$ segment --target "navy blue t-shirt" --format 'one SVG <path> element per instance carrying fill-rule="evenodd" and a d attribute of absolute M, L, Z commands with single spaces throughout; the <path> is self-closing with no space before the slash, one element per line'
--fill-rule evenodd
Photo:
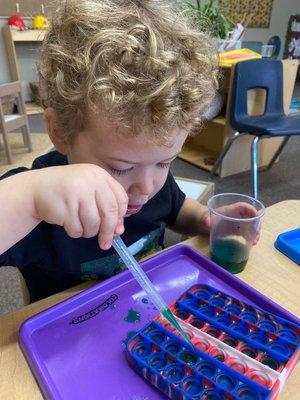
<path fill-rule="evenodd" d="M 124 269 L 124 265 L 113 249 L 102 251 L 99 247 L 96 236 L 92 238 L 82 238 L 74 239 L 69 237 L 62 226 L 48 224 L 43 221 L 25 237 L 7 251 L 0 256 L 0 266 L 7 265 L 18 267 L 24 277 L 30 293 L 31 302 L 41 299 L 90 279 L 98 279 L 103 280 L 116 274 Z M 160 250 L 163 246 L 163 239 L 165 227 L 174 224 L 179 211 L 185 198 L 184 194 L 179 188 L 171 174 L 169 172 L 166 182 L 161 190 L 137 213 L 124 219 L 125 233 L 121 236 L 130 250 L 138 259 L 152 252 Z M 67 165 L 67 158 L 56 151 L 52 151 L 38 158 L 33 162 L 32 169 L 37 169 L 61 165 Z M 7 172 L 1 179 L 28 170 L 22 167 Z"/>

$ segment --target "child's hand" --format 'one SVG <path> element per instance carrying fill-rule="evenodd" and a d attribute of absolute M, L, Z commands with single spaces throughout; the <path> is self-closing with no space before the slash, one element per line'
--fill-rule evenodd
<path fill-rule="evenodd" d="M 244 219 L 256 217 L 258 214 L 257 210 L 252 205 L 243 202 L 239 202 L 234 204 L 218 208 L 216 211 L 222 215 L 226 215 L 235 218 L 240 218 Z M 259 223 L 254 225 L 255 233 L 253 240 L 253 232 L 249 230 L 249 224 L 245 225 L 241 224 L 241 229 L 238 233 L 232 226 L 231 222 L 226 223 L 224 221 L 224 227 L 222 231 L 224 235 L 233 234 L 239 234 L 250 240 L 251 235 L 251 241 L 254 245 L 258 242 L 260 235 L 261 228 Z M 201 221 L 202 226 L 204 231 L 209 231 L 211 228 L 211 218 L 209 210 L 206 210 L 203 214 Z"/>
<path fill-rule="evenodd" d="M 35 171 L 35 176 L 33 180 L 34 192 L 35 217 L 40 220 L 44 220 L 49 223 L 63 226 L 70 237 L 75 238 L 83 237 L 88 238 L 99 235 L 98 241 L 101 249 L 106 250 L 111 247 L 112 239 L 115 234 L 122 234 L 124 230 L 123 218 L 127 211 L 128 199 L 126 192 L 120 184 L 115 180 L 103 169 L 95 165 L 89 164 L 76 164 L 59 167 L 52 167 L 45 169 Z"/>

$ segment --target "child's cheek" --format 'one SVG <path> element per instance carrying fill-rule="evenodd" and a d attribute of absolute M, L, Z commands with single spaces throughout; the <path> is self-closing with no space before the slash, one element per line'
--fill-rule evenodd
<path fill-rule="evenodd" d="M 155 195 L 158 191 L 162 190 L 161 189 L 164 185 L 167 179 L 169 171 L 169 168 L 164 168 L 159 171 L 159 172 L 156 176 L 154 181 Z"/>

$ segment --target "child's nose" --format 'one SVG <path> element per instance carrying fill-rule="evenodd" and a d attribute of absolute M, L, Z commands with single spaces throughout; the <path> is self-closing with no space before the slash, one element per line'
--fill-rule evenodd
<path fill-rule="evenodd" d="M 148 196 L 153 193 L 154 189 L 153 180 L 148 178 L 149 179 L 145 178 L 144 179 L 140 179 L 139 181 L 133 183 L 130 189 L 130 193 L 133 195 L 138 196 L 145 195 L 143 196 Z"/>

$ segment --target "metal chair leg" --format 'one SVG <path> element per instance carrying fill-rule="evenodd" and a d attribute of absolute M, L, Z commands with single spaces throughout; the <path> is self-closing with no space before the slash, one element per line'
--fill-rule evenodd
<path fill-rule="evenodd" d="M 213 178 L 222 161 L 229 150 L 232 144 L 236 139 L 238 136 L 242 136 L 244 133 L 235 132 L 235 134 L 233 135 L 228 139 L 222 152 L 215 162 L 212 169 L 210 173 L 210 178 Z"/>
<path fill-rule="evenodd" d="M 251 146 L 251 159 L 252 179 L 252 194 L 255 199 L 258 199 L 258 166 L 257 162 L 258 148 L 258 143 L 261 137 L 255 136 Z"/>
<path fill-rule="evenodd" d="M 266 169 L 269 170 L 270 170 L 277 159 L 285 146 L 289 140 L 290 138 L 290 136 L 286 136 L 279 147 L 278 148 L 276 152 L 271 160 L 268 165 Z"/>

